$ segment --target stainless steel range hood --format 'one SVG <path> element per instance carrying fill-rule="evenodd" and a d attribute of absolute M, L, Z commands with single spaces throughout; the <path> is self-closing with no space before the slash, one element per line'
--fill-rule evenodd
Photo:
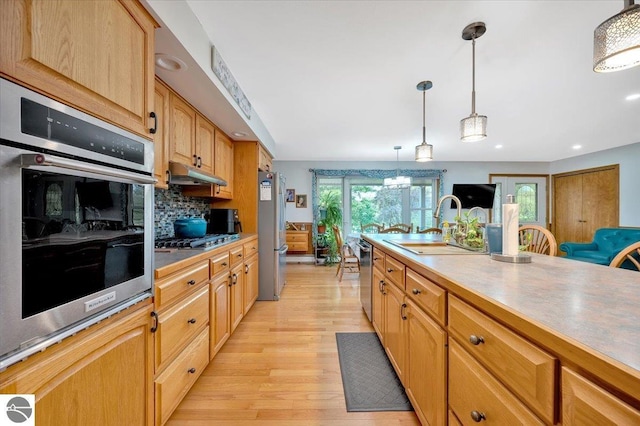
<path fill-rule="evenodd" d="M 169 184 L 184 185 L 199 185 L 216 184 L 222 186 L 227 186 L 228 184 L 225 180 L 219 177 L 201 170 L 195 167 L 186 165 L 177 162 L 169 161 Z"/>

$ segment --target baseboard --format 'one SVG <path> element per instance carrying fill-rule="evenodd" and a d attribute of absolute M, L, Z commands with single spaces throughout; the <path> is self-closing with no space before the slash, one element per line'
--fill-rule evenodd
<path fill-rule="evenodd" d="M 313 255 L 292 255 L 288 254 L 286 257 L 286 262 L 288 263 L 309 264 L 314 264 L 315 260 Z"/>

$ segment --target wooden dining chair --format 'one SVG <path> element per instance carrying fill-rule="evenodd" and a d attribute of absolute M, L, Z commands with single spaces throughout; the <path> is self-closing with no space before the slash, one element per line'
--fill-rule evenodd
<path fill-rule="evenodd" d="M 396 224 L 391 225 L 387 228 L 384 229 L 398 229 L 401 231 L 396 233 L 411 233 L 413 228 L 412 224 L 408 224 L 398 223 Z M 387 232 L 391 232 L 393 231 L 389 231 Z"/>
<path fill-rule="evenodd" d="M 426 228 L 421 230 L 418 228 L 417 227 L 416 233 L 425 234 L 442 234 L 442 229 L 438 228 Z"/>
<path fill-rule="evenodd" d="M 394 226 L 393 226 L 382 229 L 379 233 L 383 234 L 390 233 L 403 233 L 401 234 L 409 233 L 406 229 L 406 228 Z"/>
<path fill-rule="evenodd" d="M 611 267 L 619 268 L 622 267 L 628 269 L 640 271 L 640 242 L 636 242 L 626 247 L 615 256 L 609 265 Z M 624 263 L 624 267 L 622 266 Z"/>
<path fill-rule="evenodd" d="M 375 223 L 370 223 L 368 224 L 362 224 L 361 227 L 361 232 L 364 233 L 379 233 L 383 228 L 384 230 L 384 225 L 380 225 Z"/>
<path fill-rule="evenodd" d="M 333 225 L 332 228 L 340 257 L 336 274 L 341 282 L 344 272 L 353 273 L 360 273 L 360 263 L 359 259 L 348 244 L 343 241 L 340 230 L 337 225 Z"/>
<path fill-rule="evenodd" d="M 550 231 L 543 227 L 536 225 L 524 225 L 519 227 L 519 245 L 524 248 L 525 251 L 553 256 L 557 255 L 558 246 L 554 236 Z"/>

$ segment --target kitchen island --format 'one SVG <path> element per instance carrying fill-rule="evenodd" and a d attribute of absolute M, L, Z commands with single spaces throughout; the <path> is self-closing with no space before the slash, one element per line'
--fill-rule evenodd
<path fill-rule="evenodd" d="M 597 390 L 595 394 L 618 403 L 633 421 L 640 421 L 640 279 L 640 273 L 531 253 L 532 262 L 528 264 L 513 264 L 492 260 L 488 255 L 462 251 L 440 255 L 420 254 L 399 246 L 401 242 L 418 243 L 422 235 L 393 234 L 379 235 L 369 234 L 362 237 L 374 245 L 374 265 L 377 257 L 383 266 L 377 277 L 374 269 L 374 308 L 384 306 L 385 301 L 376 303 L 376 293 L 388 296 L 391 282 L 405 294 L 400 303 L 400 323 L 394 323 L 393 312 L 385 308 L 385 314 L 392 319 L 377 317 L 383 325 L 376 328 L 384 343 L 385 334 L 390 334 L 392 342 L 404 333 L 410 343 L 411 330 L 402 330 L 402 321 L 411 316 L 406 313 L 426 291 L 413 284 L 423 279 L 443 294 L 439 297 L 445 307 L 440 317 L 425 309 L 438 323 L 447 340 L 448 351 L 445 356 L 449 363 L 447 390 L 450 423 L 457 416 L 464 425 L 469 419 L 469 413 L 459 413 L 455 406 L 463 407 L 473 395 L 456 395 L 459 360 L 471 354 L 469 363 L 477 361 L 480 368 L 488 370 L 488 378 L 524 404 L 523 409 L 543 423 L 579 424 L 583 409 L 599 410 L 606 419 L 613 415 L 609 405 L 604 409 L 588 398 L 583 402 L 583 381 Z M 492 341 L 502 340 L 502 334 L 528 346 L 518 356 L 491 349 Z M 391 351 L 392 364 L 406 365 L 405 377 L 411 378 L 411 345 L 407 344 L 406 354 Z M 481 410 L 472 410 L 471 419 L 480 416 Z M 529 372 L 522 366 L 530 361 L 532 366 Z M 506 340 L 505 350 L 516 345 Z M 525 389 L 527 380 L 532 383 L 533 389 Z M 478 329 L 478 333 L 468 335 L 466 331 Z M 531 361 L 529 353 L 539 351 Z"/>

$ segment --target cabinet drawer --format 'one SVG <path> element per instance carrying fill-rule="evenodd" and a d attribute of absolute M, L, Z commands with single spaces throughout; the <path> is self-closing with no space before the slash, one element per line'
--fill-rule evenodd
<path fill-rule="evenodd" d="M 201 330 L 206 327 L 209 322 L 209 287 L 205 286 L 204 288 L 185 300 L 185 301 L 160 314 L 158 318 L 158 329 L 155 336 L 156 340 L 156 371 L 161 370 L 168 361 L 178 352 Z"/>
<path fill-rule="evenodd" d="M 385 255 L 385 259 L 384 263 L 385 267 L 385 275 L 391 279 L 397 286 L 403 290 L 405 289 L 405 267 L 403 263 L 399 261 L 388 255 Z"/>
<path fill-rule="evenodd" d="M 434 318 L 441 325 L 445 325 L 446 291 L 429 280 L 407 267 L 406 272 L 406 292 L 418 305 Z"/>
<path fill-rule="evenodd" d="M 297 233 L 295 234 L 287 233 L 286 238 L 287 243 L 300 242 L 308 243 L 308 235 L 305 231 L 305 233 Z"/>
<path fill-rule="evenodd" d="M 155 384 L 156 420 L 158 424 L 162 425 L 168 420 L 171 414 L 206 367 L 209 361 L 209 328 L 205 328 L 162 374 L 156 379 Z"/>
<path fill-rule="evenodd" d="M 248 258 L 254 254 L 258 253 L 258 240 L 254 240 L 252 241 L 244 244 L 243 247 L 244 259 Z"/>
<path fill-rule="evenodd" d="M 518 395 L 541 417 L 549 423 L 554 423 L 554 400 L 556 360 L 550 355 L 472 307 L 450 295 L 449 300 L 449 333 L 457 339 L 466 350 L 475 357 L 514 392 Z"/>
<path fill-rule="evenodd" d="M 538 418 L 516 397 L 502 385 L 482 366 L 459 345 L 454 341 L 449 339 L 449 405 L 463 424 L 471 424 L 475 421 L 488 425 L 543 425 L 544 423 Z M 481 414 L 485 419 L 479 418 Z"/>
<path fill-rule="evenodd" d="M 384 271 L 384 267 L 385 253 L 378 249 L 374 247 L 373 249 L 373 253 L 372 260 L 374 267 L 378 268 L 380 271 Z"/>
<path fill-rule="evenodd" d="M 209 279 L 209 265 L 207 261 L 203 261 L 192 267 L 183 269 L 155 282 L 155 294 L 154 299 L 157 310 L 184 295 L 191 289 L 205 282 Z"/>
<path fill-rule="evenodd" d="M 243 261 L 244 256 L 243 251 L 243 246 L 239 246 L 234 248 L 233 248 L 229 251 L 229 255 L 232 267 Z"/>
<path fill-rule="evenodd" d="M 211 277 L 212 277 L 225 270 L 229 270 L 230 265 L 229 256 L 229 252 L 225 251 L 210 259 L 211 269 Z"/>
<path fill-rule="evenodd" d="M 626 425 L 640 425 L 640 412 L 598 386 L 581 376 L 563 366 L 562 371 L 562 418 L 564 426 L 585 425 L 603 425 L 607 424 Z"/>
<path fill-rule="evenodd" d="M 288 243 L 288 251 L 291 252 L 306 252 L 308 248 L 308 247 L 307 243 L 304 243 L 296 242 L 294 243 Z"/>

